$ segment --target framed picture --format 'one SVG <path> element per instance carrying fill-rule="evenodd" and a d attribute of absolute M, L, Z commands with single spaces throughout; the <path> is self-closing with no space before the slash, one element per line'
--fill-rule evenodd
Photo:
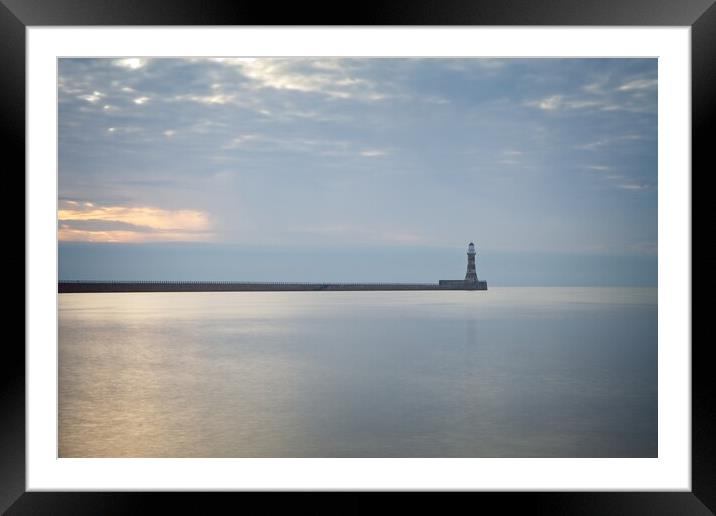
<path fill-rule="evenodd" d="M 709 0 L 685 6 L 593 3 L 576 9 L 567 1 L 507 8 L 491 3 L 378 9 L 316 27 L 309 11 L 235 13 L 235 6 L 160 3 L 129 8 L 114 2 L 5 2 L 0 13 L 6 48 L 2 97 L 9 147 L 27 166 L 26 343 L 14 347 L 6 362 L 3 503 L 9 514 L 125 512 L 185 495 L 136 491 L 470 491 L 475 500 L 551 513 L 709 514 L 716 506 L 711 388 L 703 346 L 691 338 L 691 167 L 707 167 L 707 130 L 713 126 L 716 10 Z M 311 325 L 264 315 L 278 311 L 256 290 L 299 295 Z M 216 235 L 266 248 L 238 267 L 231 256 L 200 254 Z M 474 228 L 453 271 L 425 278 L 451 260 L 439 256 L 409 267 L 416 251 L 437 253 Z M 197 295 L 214 292 L 208 305 L 176 303 L 176 291 Z M 524 316 L 504 334 L 489 325 L 520 309 Z M 210 353 L 195 338 L 206 330 L 222 345 Z M 386 333 L 411 345 L 372 349 Z M 412 332 L 389 318 L 397 303 L 408 303 L 396 320 L 412 320 Z M 355 509 L 369 500 L 355 493 L 336 503 Z M 149 332 L 162 342 L 151 356 L 141 341 Z M 205 318 L 188 330 L 181 314 L 202 312 Z M 175 314 L 152 326 L 145 319 L 160 309 Z M 170 297 L 162 304 L 141 305 L 148 292 Z M 261 218 L 260 232 L 241 224 L 241 216 Z M 445 315 L 481 309 L 493 315 L 462 318 Z M 391 205 L 401 207 L 401 224 L 388 222 Z M 255 343 L 283 354 L 271 361 Z M 585 295 L 598 312 L 577 309 Z M 293 342 L 275 330 L 291 323 Z M 460 355 L 434 347 L 460 343 Z M 361 290 L 400 291 L 390 298 Z M 146 405 L 146 382 L 158 387 Z M 227 413 L 210 417 L 222 398 Z M 310 342 L 312 351 L 297 351 L 295 342 Z M 138 397 L 121 374 L 135 378 Z M 486 294 L 501 302 L 477 306 Z M 447 178 L 465 187 L 440 188 Z M 413 291 L 453 297 L 415 297 Z M 238 334 L 247 335 L 236 359 Z M 460 228 L 450 233 L 435 218 Z M 442 166 L 462 172 L 432 174 Z M 544 256 L 561 245 L 559 259 Z M 196 504 L 214 503 L 208 492 Z M 186 408 L 194 419 L 175 417 Z"/>

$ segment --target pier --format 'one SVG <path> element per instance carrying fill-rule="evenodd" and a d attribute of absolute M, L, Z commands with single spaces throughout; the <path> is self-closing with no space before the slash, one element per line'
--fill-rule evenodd
<path fill-rule="evenodd" d="M 487 283 L 478 279 L 475 264 L 476 251 L 474 243 L 470 242 L 467 252 L 468 263 L 466 277 L 460 280 L 441 280 L 437 283 L 326 283 L 294 282 L 247 282 L 225 281 L 87 281 L 83 280 L 71 281 L 58 281 L 58 293 L 94 293 L 117 292 L 265 292 L 288 291 L 397 291 L 460 290 L 487 290 Z"/>
<path fill-rule="evenodd" d="M 58 286 L 58 293 L 94 293 L 117 292 L 265 292 L 288 291 L 406 291 L 449 290 L 487 290 L 486 282 L 481 281 L 470 283 L 458 280 L 454 281 L 435 283 L 303 283 L 281 282 L 241 282 L 219 281 L 59 281 Z"/>

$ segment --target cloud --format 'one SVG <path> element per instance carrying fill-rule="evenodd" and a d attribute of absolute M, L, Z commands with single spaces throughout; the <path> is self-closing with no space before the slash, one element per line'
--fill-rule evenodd
<path fill-rule="evenodd" d="M 583 99 L 574 100 L 568 101 L 564 103 L 565 107 L 569 109 L 580 109 L 594 107 L 594 108 L 604 106 L 603 102 L 595 100 Z"/>
<path fill-rule="evenodd" d="M 573 148 L 583 150 L 595 150 L 603 147 L 609 144 L 613 140 L 607 139 L 602 139 L 582 144 L 575 145 Z"/>
<path fill-rule="evenodd" d="M 80 95 L 79 94 L 77 98 L 84 100 L 92 104 L 93 104 L 100 100 L 107 95 L 99 91 L 94 91 L 90 94 L 86 94 Z"/>
<path fill-rule="evenodd" d="M 230 151 L 235 150 L 274 155 L 278 152 L 293 153 L 315 156 L 334 157 L 353 157 L 357 155 L 365 157 L 377 157 L 387 155 L 389 151 L 381 149 L 370 149 L 358 150 L 353 142 L 346 140 L 336 140 L 329 138 L 311 138 L 284 136 L 273 136 L 269 137 L 261 134 L 249 133 L 236 136 L 222 146 L 222 150 Z"/>
<path fill-rule="evenodd" d="M 561 107 L 562 103 L 562 95 L 553 95 L 530 104 L 535 105 L 541 109 L 549 111 L 555 110 Z"/>
<path fill-rule="evenodd" d="M 227 144 L 222 148 L 229 149 L 240 148 L 245 146 L 251 142 L 256 142 L 262 140 L 261 136 L 257 134 L 242 134 L 235 137 Z"/>
<path fill-rule="evenodd" d="M 568 247 L 599 225 L 600 240 L 614 242 L 628 232 L 634 240 L 649 238 L 647 217 L 639 215 L 656 202 L 656 89 L 617 89 L 636 80 L 657 78 L 655 59 L 528 60 L 307 58 L 270 59 L 64 59 L 58 62 L 58 185 L 61 198 L 95 201 L 106 217 L 67 215 L 60 228 L 62 239 L 107 241 L 140 241 L 188 239 L 255 245 L 278 238 L 286 245 L 340 241 L 379 244 L 404 241 L 460 240 L 465 233 L 503 242 L 513 229 L 542 215 L 569 221 L 565 225 L 581 231 L 555 231 Z M 164 227 L 143 222 L 146 213 L 110 211 L 119 207 L 161 209 L 169 220 L 184 208 L 211 213 L 210 226 L 200 230 L 175 222 Z M 595 198 L 577 214 L 567 211 L 561 199 L 575 188 Z M 293 232 L 286 226 L 306 227 L 334 221 L 348 225 L 335 231 Z M 525 246 L 562 245 L 548 236 L 519 236 Z M 62 210 L 88 211 L 88 206 L 67 204 Z M 430 216 L 425 205 L 435 206 L 441 217 Z M 619 225 L 619 232 L 601 231 L 608 225 Z"/>
<path fill-rule="evenodd" d="M 250 79 L 253 87 L 280 90 L 288 90 L 306 93 L 319 93 L 332 98 L 362 100 L 381 100 L 387 97 L 386 93 L 379 92 L 374 81 L 359 77 L 350 70 L 348 59 L 312 60 L 276 58 L 211 58 L 211 60 L 226 66 L 236 67 L 244 77 Z M 214 95 L 215 102 L 228 102 L 233 98 Z"/>
<path fill-rule="evenodd" d="M 200 95 L 196 94 L 180 95 L 175 96 L 172 100 L 183 102 L 184 101 L 188 101 L 206 105 L 221 105 L 237 103 L 237 96 L 235 95 L 216 93 L 218 94 L 210 94 Z"/>
<path fill-rule="evenodd" d="M 651 91 L 656 89 L 658 82 L 654 76 L 646 75 L 628 80 L 615 78 L 612 74 L 586 83 L 573 91 L 569 90 L 526 102 L 527 106 L 538 108 L 545 111 L 580 110 L 611 112 L 618 111 L 645 113 L 655 111 L 656 103 Z"/>
<path fill-rule="evenodd" d="M 142 68 L 147 64 L 148 60 L 143 58 L 126 58 L 114 60 L 113 64 L 116 66 L 128 69 L 135 70 Z"/>
<path fill-rule="evenodd" d="M 635 133 L 631 133 L 623 135 L 619 138 L 618 139 L 626 141 L 640 140 L 644 139 L 642 135 Z"/>
<path fill-rule="evenodd" d="M 144 131 L 143 127 L 133 126 L 112 126 L 107 128 L 107 132 L 113 134 L 124 134 L 139 133 Z"/>
<path fill-rule="evenodd" d="M 385 156 L 388 152 L 384 150 L 374 149 L 367 149 L 360 152 L 360 155 L 364 157 L 378 157 Z"/>
<path fill-rule="evenodd" d="M 446 59 L 444 62 L 444 68 L 453 72 L 468 73 L 476 69 L 480 71 L 484 75 L 496 75 L 507 67 L 508 63 L 514 60 L 494 58 L 470 58 L 466 59 Z"/>
<path fill-rule="evenodd" d="M 617 185 L 616 184 L 617 188 L 628 190 L 632 190 L 636 191 L 648 189 L 649 187 L 650 186 L 642 183 L 624 183 L 622 184 Z"/>
<path fill-rule="evenodd" d="M 624 135 L 607 138 L 605 138 L 582 144 L 578 144 L 574 146 L 575 149 L 586 150 L 597 150 L 602 148 L 611 144 L 627 144 L 631 142 L 645 140 L 642 135 L 634 133 L 630 133 Z"/>
<path fill-rule="evenodd" d="M 148 206 L 135 207 L 121 206 L 105 206 L 85 201 L 65 200 L 60 203 L 58 214 L 59 240 L 64 241 L 116 242 L 201 241 L 212 239 L 211 224 L 207 213 L 195 210 L 169 210 Z"/>
<path fill-rule="evenodd" d="M 607 82 L 603 79 L 595 81 L 585 84 L 582 88 L 582 90 L 590 94 L 600 94 L 604 93 L 604 88 Z"/>
<path fill-rule="evenodd" d="M 625 173 L 622 166 L 617 167 L 604 165 L 584 165 L 582 168 L 596 172 L 595 177 L 602 181 L 610 188 L 615 188 L 619 190 L 638 191 L 653 190 L 655 186 L 647 182 L 641 182 L 633 176 L 634 171 L 632 170 Z M 630 167 L 626 166 L 627 171 Z"/>
<path fill-rule="evenodd" d="M 87 232 L 101 232 L 126 231 L 146 233 L 157 231 L 150 226 L 144 226 L 116 220 L 88 219 L 60 219 L 59 224 L 61 229 L 69 229 Z"/>
<path fill-rule="evenodd" d="M 547 111 L 555 111 L 563 109 L 572 110 L 577 110 L 589 108 L 600 109 L 607 109 L 612 105 L 607 100 L 602 99 L 575 97 L 568 97 L 564 95 L 552 95 L 539 100 L 527 102 L 528 106 L 538 108 Z"/>
<path fill-rule="evenodd" d="M 656 87 L 658 83 L 658 79 L 635 79 L 637 80 L 632 80 L 616 88 L 620 91 L 629 91 L 638 90 L 651 89 Z"/>

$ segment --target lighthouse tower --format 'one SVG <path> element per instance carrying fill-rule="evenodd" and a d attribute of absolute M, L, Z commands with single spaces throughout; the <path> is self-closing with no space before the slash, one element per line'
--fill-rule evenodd
<path fill-rule="evenodd" d="M 476 269 L 475 262 L 476 252 L 474 243 L 470 242 L 468 247 L 467 254 L 468 261 L 467 266 L 467 270 L 465 278 L 465 283 L 477 283 L 478 279 L 476 273 Z"/>

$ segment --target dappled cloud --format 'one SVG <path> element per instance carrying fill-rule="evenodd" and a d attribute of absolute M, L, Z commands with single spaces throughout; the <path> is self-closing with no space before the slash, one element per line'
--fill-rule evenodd
<path fill-rule="evenodd" d="M 346 59 L 305 60 L 279 58 L 212 58 L 211 61 L 238 68 L 244 76 L 250 79 L 255 87 L 282 90 L 290 90 L 306 93 L 319 93 L 333 98 L 376 101 L 385 99 L 387 95 L 379 90 L 377 83 L 364 77 L 358 77 L 350 65 L 351 61 Z"/>
<path fill-rule="evenodd" d="M 658 192 L 658 63 L 656 59 L 569 59 L 222 57 L 152 58 L 119 55 L 111 58 L 59 58 L 57 94 L 58 159 L 59 239 L 66 241 L 140 243 L 186 241 L 245 246 L 322 247 L 462 246 L 466 237 L 507 250 L 519 247 L 533 252 L 592 252 L 593 248 L 623 250 L 631 241 L 655 241 Z"/>
<path fill-rule="evenodd" d="M 135 207 L 127 206 L 105 206 L 90 202 L 71 200 L 62 200 L 58 213 L 58 233 L 60 241 L 115 242 L 150 242 L 173 241 L 208 241 L 213 236 L 209 217 L 206 212 L 195 210 L 169 210 L 148 206 Z"/>

